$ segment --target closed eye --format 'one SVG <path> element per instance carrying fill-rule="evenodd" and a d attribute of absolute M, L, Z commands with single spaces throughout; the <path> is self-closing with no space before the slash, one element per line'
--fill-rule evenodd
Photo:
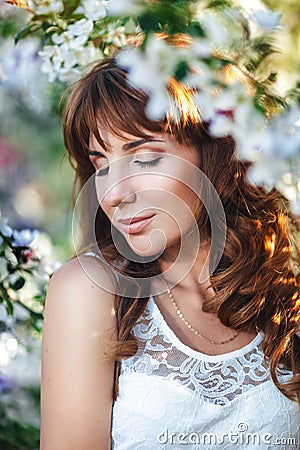
<path fill-rule="evenodd" d="M 134 163 L 138 165 L 141 168 L 155 167 L 156 166 L 159 164 L 162 158 L 163 157 L 160 157 L 150 161 L 143 161 L 135 160 Z"/>
<path fill-rule="evenodd" d="M 140 168 L 144 169 L 146 168 L 158 166 L 162 158 L 163 157 L 160 157 L 150 161 L 143 161 L 135 160 L 134 163 L 135 164 L 139 166 Z M 109 168 L 107 165 L 105 168 L 96 170 L 96 176 L 104 176 L 108 174 Z"/>

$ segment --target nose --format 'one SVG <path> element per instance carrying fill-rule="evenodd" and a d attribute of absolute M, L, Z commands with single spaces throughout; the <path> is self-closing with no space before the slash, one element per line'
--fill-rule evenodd
<path fill-rule="evenodd" d="M 111 207 L 116 207 L 123 203 L 133 203 L 136 199 L 136 194 L 135 190 L 133 186 L 133 182 L 132 177 L 124 177 L 124 176 L 117 179 L 114 176 L 114 179 L 110 178 L 106 186 L 105 192 L 102 198 L 102 203 L 104 203 Z"/>

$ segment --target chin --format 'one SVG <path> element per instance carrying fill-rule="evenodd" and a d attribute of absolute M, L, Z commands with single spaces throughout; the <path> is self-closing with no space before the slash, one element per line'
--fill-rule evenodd
<path fill-rule="evenodd" d="M 126 240 L 128 244 L 132 250 L 135 254 L 141 257 L 151 258 L 151 260 L 157 259 L 158 257 L 162 255 L 165 250 L 166 246 L 166 241 L 165 237 L 162 233 L 153 231 L 150 235 L 139 235 L 141 236 L 130 235 L 126 236 Z"/>

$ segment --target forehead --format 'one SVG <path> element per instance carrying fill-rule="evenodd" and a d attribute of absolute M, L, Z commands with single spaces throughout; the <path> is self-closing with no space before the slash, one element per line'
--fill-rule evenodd
<path fill-rule="evenodd" d="M 191 143 L 178 142 L 172 134 L 164 133 L 159 133 L 143 134 L 144 137 L 136 136 L 124 133 L 121 137 L 114 134 L 106 130 L 103 130 L 101 138 L 106 141 L 99 142 L 95 136 L 91 136 L 90 145 L 89 156 L 106 156 L 113 153 L 126 156 L 126 152 L 132 152 L 145 149 L 152 151 L 160 151 L 176 157 L 177 163 L 183 164 L 184 160 L 198 166 L 200 162 L 199 153 L 196 147 Z"/>
<path fill-rule="evenodd" d="M 98 127 L 98 137 L 94 134 L 90 133 L 89 146 L 91 148 L 99 147 L 99 146 L 107 151 L 109 151 L 116 146 L 122 146 L 125 151 L 130 148 L 150 142 L 164 142 L 168 141 L 173 138 L 166 133 L 158 132 L 150 132 L 147 130 L 141 130 L 141 132 L 136 135 L 133 135 L 125 132 L 121 133 L 114 133 L 104 128 Z"/>

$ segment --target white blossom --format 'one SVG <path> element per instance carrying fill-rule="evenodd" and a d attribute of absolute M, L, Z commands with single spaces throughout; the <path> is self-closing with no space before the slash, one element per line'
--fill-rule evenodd
<path fill-rule="evenodd" d="M 8 263 L 5 257 L 0 257 L 0 282 L 8 275 L 7 264 Z"/>
<path fill-rule="evenodd" d="M 64 32 L 65 33 L 54 33 L 51 38 L 53 43 L 56 45 L 60 45 L 69 41 L 70 38 L 68 34 Z M 47 51 L 49 51 L 50 53 L 51 46 L 47 46 Z"/>
<path fill-rule="evenodd" d="M 170 100 L 168 95 L 167 95 L 165 90 L 159 90 L 159 87 L 157 90 L 153 90 L 149 100 L 146 106 L 146 114 L 151 118 L 155 120 L 158 119 L 163 118 L 166 112 L 170 107 Z"/>
<path fill-rule="evenodd" d="M 103 57 L 101 51 L 92 44 L 87 42 L 87 36 L 83 34 L 83 35 L 70 38 L 70 32 L 66 32 L 54 37 L 55 41 L 61 43 L 60 45 L 46 46 L 39 52 L 39 54 L 43 61 L 41 68 L 43 72 L 48 74 L 48 79 L 50 83 L 57 79 L 63 82 L 68 82 L 73 81 L 80 77 L 82 70 L 81 68 L 94 61 Z"/>
<path fill-rule="evenodd" d="M 183 77 L 182 82 L 190 88 L 197 89 L 198 93 L 203 92 L 208 93 L 208 95 L 211 95 L 211 91 L 215 88 L 213 87 L 214 79 L 213 75 L 207 64 L 199 60 L 195 60 L 193 53 L 187 53 L 187 59 L 189 63 L 192 68 L 192 71 L 188 71 L 186 75 Z"/>
<path fill-rule="evenodd" d="M 281 21 L 282 15 L 281 13 L 276 11 L 272 11 L 268 9 L 262 9 L 258 10 L 254 10 L 252 14 L 257 23 L 263 28 L 269 29 L 273 29 L 279 26 Z"/>
<path fill-rule="evenodd" d="M 129 70 L 128 80 L 134 87 L 139 88 L 149 94 L 150 98 L 146 109 L 151 119 L 159 119 L 163 117 L 170 105 L 169 99 L 166 89 L 168 79 L 172 74 L 178 63 L 180 56 L 180 51 L 169 45 L 162 40 L 151 37 L 148 42 L 145 53 L 143 53 L 139 50 L 135 49 L 129 49 L 122 52 L 117 56 L 117 60 L 120 66 L 127 67 Z"/>
<path fill-rule="evenodd" d="M 206 58 L 210 56 L 211 56 L 213 50 L 213 46 L 211 41 L 208 39 L 203 39 L 205 38 L 201 39 L 195 39 L 192 44 L 190 48 L 190 50 L 194 57 L 199 58 Z"/>
<path fill-rule="evenodd" d="M 109 2 L 107 8 L 108 15 L 114 16 L 123 15 L 123 14 L 128 15 L 137 15 L 141 13 L 144 9 L 145 7 L 145 2 L 142 0 L 109 0 Z"/>
<path fill-rule="evenodd" d="M 199 19 L 203 27 L 210 45 L 214 47 L 218 47 L 224 44 L 228 39 L 228 31 L 226 30 L 216 14 L 211 11 L 206 11 L 199 14 Z"/>
<path fill-rule="evenodd" d="M 106 17 L 107 13 L 106 8 L 108 1 L 98 0 L 84 0 L 83 3 L 83 11 L 85 16 L 89 19 L 93 21 L 96 21 Z"/>
<path fill-rule="evenodd" d="M 31 110 L 38 114 L 43 113 L 48 113 L 50 107 L 48 102 L 46 101 L 48 86 L 47 78 L 43 76 L 40 71 L 40 67 L 41 61 L 38 55 L 40 47 L 40 41 L 36 38 L 28 37 L 27 39 L 19 41 L 16 46 L 13 39 L 8 39 L 1 42 L 0 51 L 0 64 L 2 71 L 1 78 L 0 94 L 18 97 Z M 4 108 L 4 101 L 0 108 Z"/>
<path fill-rule="evenodd" d="M 14 230 L 13 235 L 13 239 L 12 245 L 15 247 L 27 247 L 31 245 L 31 244 L 37 236 L 38 235 L 38 231 L 37 230 L 25 229 L 19 230 L 21 231 Z"/>
<path fill-rule="evenodd" d="M 216 73 L 207 60 L 212 57 L 215 50 L 221 51 L 225 56 L 236 43 L 236 37 L 243 39 L 243 32 L 239 24 L 248 20 L 250 37 L 261 36 L 265 31 L 276 29 L 280 24 L 281 14 L 267 9 L 260 0 L 250 2 L 239 0 L 240 7 L 226 8 L 222 14 L 217 13 L 198 2 L 196 16 L 205 33 L 204 38 L 193 38 L 191 45 L 185 48 L 175 47 L 149 34 L 144 51 L 128 48 L 117 55 L 117 62 L 128 69 L 128 80 L 133 86 L 146 92 L 150 96 L 145 110 L 151 119 L 162 119 L 170 106 L 170 98 L 167 90 L 168 80 L 175 74 L 180 62 L 185 62 L 190 69 L 181 81 L 188 86 L 196 89 L 195 102 L 200 111 L 202 118 L 210 123 L 210 132 L 217 137 L 231 135 L 236 140 L 238 157 L 253 162 L 248 178 L 269 188 L 272 184 L 285 192 L 295 209 L 299 201 L 299 173 L 300 145 L 299 108 L 295 107 L 267 122 L 265 116 L 255 108 L 254 99 L 247 93 L 244 85 L 237 83 L 220 87 Z M 59 24 L 64 30 L 51 36 L 52 44 L 43 47 L 39 54 L 42 61 L 41 70 L 46 73 L 50 82 L 57 79 L 63 82 L 73 81 L 81 75 L 83 66 L 104 56 L 91 40 L 91 34 L 98 32 L 95 23 L 107 16 L 140 15 L 145 9 L 148 3 L 143 0 L 82 0 L 76 11 L 85 17 L 69 24 L 66 17 Z M 133 29 L 129 31 L 118 23 L 109 21 L 98 33 L 107 45 L 106 52 L 110 50 L 109 45 L 119 48 L 126 47 L 135 31 L 135 22 L 132 18 Z M 64 10 L 63 0 L 30 0 L 29 6 L 38 14 L 59 14 Z M 0 61 L 3 73 L 0 78 L 6 79 L 7 66 Z M 11 74 L 18 72 L 12 64 Z M 287 173 L 292 176 L 287 184 Z"/>
<path fill-rule="evenodd" d="M 295 191 L 294 197 L 290 202 L 290 208 L 294 215 L 300 216 L 300 195 L 299 188 L 297 191 L 295 188 L 294 193 Z M 298 332 L 299 338 L 300 336 L 300 329 Z"/>
<path fill-rule="evenodd" d="M 281 13 L 273 11 L 266 7 L 262 1 L 258 0 L 253 1 L 243 0 L 239 0 L 243 11 L 243 14 L 248 21 L 248 24 L 252 37 L 259 36 L 266 30 L 268 31 L 272 31 L 279 28 L 282 16 Z"/>
<path fill-rule="evenodd" d="M 39 15 L 53 13 L 58 13 L 62 12 L 64 8 L 64 3 L 60 0 L 29 0 L 28 3 L 29 7 L 37 14 Z"/>
<path fill-rule="evenodd" d="M 209 128 L 211 133 L 216 137 L 221 137 L 229 135 L 232 135 L 233 123 L 232 118 L 227 116 L 227 115 L 219 113 L 214 115 L 214 119 Z"/>
<path fill-rule="evenodd" d="M 249 181 L 255 184 L 263 185 L 268 189 L 275 187 L 289 200 L 290 208 L 291 212 L 296 215 L 300 215 L 300 160 L 296 161 L 296 166 L 298 163 L 298 170 L 297 168 L 292 160 L 281 160 L 277 158 L 264 158 L 263 153 L 260 161 L 253 164 L 247 173 Z"/>
<path fill-rule="evenodd" d="M 12 334 L 8 332 L 3 332 L 3 330 L 0 334 L 0 368 L 2 368 L 8 364 L 15 357 L 17 353 L 17 344 L 16 340 Z M 14 345 L 11 344 L 13 343 Z"/>
<path fill-rule="evenodd" d="M 248 172 L 248 178 L 250 182 L 259 185 L 263 185 L 269 190 L 275 186 L 290 202 L 291 211 L 295 214 L 299 214 L 300 210 L 300 137 L 298 118 L 299 118 L 299 107 L 294 107 L 268 122 L 252 107 L 248 106 L 240 115 L 235 111 L 235 119 L 232 134 L 238 145 L 238 154 L 241 159 L 252 161 L 252 165 Z"/>
<path fill-rule="evenodd" d="M 230 134 L 237 138 L 237 142 L 240 142 L 244 135 L 240 133 L 241 129 L 245 132 L 249 128 L 250 124 L 258 129 L 265 126 L 264 119 L 259 115 L 253 115 L 253 105 L 252 100 L 246 92 L 244 86 L 239 82 L 235 83 L 217 91 L 217 93 L 215 88 L 204 88 L 201 92 L 196 95 L 195 99 L 196 103 L 200 110 L 203 118 L 210 122 L 210 132 L 217 137 L 221 137 Z"/>
<path fill-rule="evenodd" d="M 8 218 L 2 216 L 0 210 L 0 232 L 1 232 L 3 236 L 7 237 L 11 237 L 13 233 L 13 232 L 12 228 L 8 225 Z"/>
<path fill-rule="evenodd" d="M 214 98 L 212 94 L 210 87 L 209 89 L 203 89 L 194 96 L 194 101 L 201 114 L 202 120 L 209 122 L 210 121 L 215 117 L 216 111 L 214 105 Z M 219 135 L 219 133 L 216 134 Z"/>
<path fill-rule="evenodd" d="M 264 160 L 272 157 L 272 137 L 270 131 L 267 126 L 262 124 L 254 112 L 254 117 L 252 121 L 250 119 L 249 127 L 245 126 L 239 129 L 239 125 L 236 123 L 233 129 L 232 134 L 234 138 L 237 143 L 237 151 L 238 155 L 242 160 L 246 160 L 251 161 L 255 163 L 259 163 Z"/>
<path fill-rule="evenodd" d="M 10 247 L 6 247 L 5 250 L 4 256 L 7 261 L 8 261 L 11 266 L 16 266 L 18 265 L 18 261 L 15 255 Z"/>
<path fill-rule="evenodd" d="M 8 283 L 11 285 L 13 285 L 19 280 L 20 276 L 18 273 L 15 272 L 10 274 L 9 275 L 7 278 Z"/>
<path fill-rule="evenodd" d="M 218 93 L 215 97 L 214 103 L 217 110 L 228 111 L 232 111 L 239 107 L 244 106 L 252 106 L 252 100 L 246 92 L 245 87 L 241 82 L 235 82 L 218 92 Z M 235 114 L 239 117 L 236 118 L 240 118 L 240 115 Z"/>
<path fill-rule="evenodd" d="M 88 19 L 82 18 L 84 19 L 79 20 L 72 24 L 68 27 L 69 32 L 74 36 L 78 36 L 83 35 L 88 37 L 91 32 L 92 32 L 93 28 L 93 21 Z"/>
<path fill-rule="evenodd" d="M 247 176 L 248 180 L 254 184 L 259 185 L 263 185 L 269 190 L 271 190 L 275 183 L 275 181 L 280 179 L 286 171 L 287 167 L 284 161 L 279 161 L 273 158 L 266 158 L 262 156 L 261 160 L 252 165 L 247 172 Z"/>
<path fill-rule="evenodd" d="M 89 40 L 89 36 L 93 29 L 93 21 L 85 19 L 81 19 L 73 24 L 69 25 L 68 29 L 64 32 L 59 34 L 55 32 L 52 36 L 52 40 L 55 45 L 65 45 L 69 48 L 74 49 L 78 49 L 85 44 Z"/>
<path fill-rule="evenodd" d="M 273 139 L 273 145 L 274 153 L 280 157 L 285 158 L 297 156 L 297 154 L 300 159 L 300 125 L 299 121 L 300 115 L 300 110 L 299 106 L 294 106 L 292 107 L 273 119 L 270 124 L 271 131 Z"/>
<path fill-rule="evenodd" d="M 106 41 L 107 43 L 112 44 L 117 47 L 119 48 L 124 47 L 127 45 L 127 37 L 125 31 L 125 27 L 123 26 L 115 27 L 114 24 L 108 24 L 107 30 Z"/>
<path fill-rule="evenodd" d="M 53 33 L 52 38 L 53 46 L 46 46 L 38 53 L 43 61 L 41 68 L 43 72 L 48 74 L 49 83 L 57 79 L 63 82 L 73 81 L 81 75 L 82 67 L 95 60 L 102 58 L 102 54 L 100 50 L 95 48 L 94 44 L 89 42 L 89 36 L 93 29 L 94 25 L 92 20 L 84 18 L 72 24 L 62 33 Z"/>
<path fill-rule="evenodd" d="M 59 54 L 59 50 L 60 51 L 58 46 L 44 46 L 42 50 L 38 53 L 41 58 L 42 62 L 41 67 L 41 71 L 46 74 L 48 75 L 48 79 L 49 83 L 51 83 L 55 81 L 57 77 L 57 71 L 55 67 L 53 62 L 52 57 Z"/>

